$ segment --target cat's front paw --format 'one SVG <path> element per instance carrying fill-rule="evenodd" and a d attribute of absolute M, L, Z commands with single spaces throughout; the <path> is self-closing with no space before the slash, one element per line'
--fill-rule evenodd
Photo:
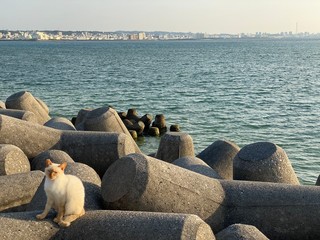
<path fill-rule="evenodd" d="M 43 214 L 40 214 L 36 215 L 36 218 L 39 220 L 43 220 L 45 217 L 45 215 Z"/>
<path fill-rule="evenodd" d="M 71 223 L 69 222 L 64 221 L 60 221 L 58 224 L 60 225 L 58 226 L 65 227 L 69 227 Z"/>

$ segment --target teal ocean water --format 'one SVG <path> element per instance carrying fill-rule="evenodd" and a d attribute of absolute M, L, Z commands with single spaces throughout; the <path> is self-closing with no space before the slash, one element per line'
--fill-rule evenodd
<path fill-rule="evenodd" d="M 129 108 L 136 108 L 141 116 L 148 112 L 153 115 L 164 113 L 168 125 L 179 124 L 182 130 L 192 136 L 197 154 L 218 139 L 231 140 L 241 147 L 257 141 L 271 141 L 282 147 L 286 152 L 301 182 L 305 184 L 314 184 L 320 172 L 320 40 L 212 40 L 207 41 L 93 42 L 0 42 L 0 100 L 5 101 L 7 97 L 16 92 L 26 90 L 45 101 L 49 107 L 51 117 L 62 116 L 72 119 L 81 108 L 95 108 L 111 104 L 119 111 L 125 111 Z M 140 147 L 146 153 L 156 152 L 159 142 L 159 138 L 144 137 L 139 140 Z"/>

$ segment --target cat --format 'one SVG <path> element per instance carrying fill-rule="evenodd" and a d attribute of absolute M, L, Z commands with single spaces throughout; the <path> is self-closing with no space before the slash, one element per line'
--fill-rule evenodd
<path fill-rule="evenodd" d="M 45 181 L 44 188 L 47 196 L 47 200 L 44 211 L 40 214 L 36 215 L 36 219 L 40 220 L 44 219 L 47 215 L 51 208 L 53 208 L 57 211 L 57 215 L 53 221 L 57 223 L 62 227 L 66 227 L 70 226 L 71 222 L 75 220 L 85 214 L 84 205 L 85 193 L 83 184 L 79 178 L 72 175 L 67 175 L 63 173 L 67 165 L 67 163 L 58 164 L 52 163 L 50 159 L 46 159 L 45 177 Z"/>

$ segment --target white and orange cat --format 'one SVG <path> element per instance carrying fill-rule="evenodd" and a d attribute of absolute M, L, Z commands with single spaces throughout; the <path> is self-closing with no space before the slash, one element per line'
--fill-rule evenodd
<path fill-rule="evenodd" d="M 54 219 L 54 222 L 58 223 L 61 227 L 66 227 L 70 226 L 71 222 L 75 220 L 85 214 L 84 206 L 85 194 L 84 187 L 81 181 L 78 177 L 71 175 L 67 175 L 63 173 L 68 163 L 56 164 L 51 162 L 50 159 L 46 159 L 46 164 L 45 173 L 46 175 L 44 187 L 46 193 L 47 199 L 46 205 L 44 211 L 36 216 L 37 219 L 41 220 L 45 218 L 49 212 L 52 207 L 57 211 L 57 215 Z"/>

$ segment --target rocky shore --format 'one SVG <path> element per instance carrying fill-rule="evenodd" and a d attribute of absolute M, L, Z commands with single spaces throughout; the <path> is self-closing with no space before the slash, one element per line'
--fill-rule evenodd
<path fill-rule="evenodd" d="M 198 154 L 194 152 L 193 141 L 189 134 L 180 131 L 179 126 L 166 127 L 164 115 L 158 114 L 154 120 L 150 114 L 139 117 L 134 109 L 129 109 L 127 113 L 120 113 L 111 107 L 79 110 L 78 116 L 71 120 L 63 118 L 51 118 L 48 105 L 28 92 L 24 91 L 13 94 L 0 104 L 0 239 L 166 239 L 209 239 L 320 239 L 320 230 L 318 226 L 318 217 L 320 213 L 320 188 L 316 186 L 304 186 L 300 184 L 284 149 L 272 142 L 256 142 L 240 148 L 235 143 L 224 140 L 217 140 Z M 45 220 L 41 221 L 36 220 L 35 216 L 43 210 L 46 200 L 44 189 L 44 175 L 45 161 L 48 157 L 55 163 L 69 162 L 65 173 L 75 175 L 81 179 L 85 188 L 85 206 L 86 214 L 75 221 L 67 228 L 61 228 L 52 220 L 55 214 L 53 210 Z M 134 139 L 136 135 L 155 132 L 162 135 L 157 153 L 148 156 L 140 150 Z"/>

